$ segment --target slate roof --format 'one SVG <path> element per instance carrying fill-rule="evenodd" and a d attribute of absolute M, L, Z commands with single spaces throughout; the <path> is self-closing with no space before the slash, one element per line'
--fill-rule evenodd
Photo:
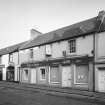
<path fill-rule="evenodd" d="M 95 32 L 97 28 L 99 25 L 99 21 L 97 21 L 97 17 L 95 17 L 90 19 L 74 24 L 60 29 L 44 34 L 43 34 L 30 41 L 29 42 L 24 44 L 24 45 L 19 48 L 21 50 L 37 46 L 50 43 L 57 41 L 64 40 L 70 38 L 77 37 L 83 35 L 84 35 Z M 100 30 L 103 31 L 105 30 L 105 19 L 102 25 L 101 24 Z"/>
<path fill-rule="evenodd" d="M 3 55 L 8 54 L 13 52 L 18 51 L 19 47 L 26 43 L 28 41 L 23 42 L 18 44 L 17 44 L 4 48 L 0 49 L 0 56 Z"/>

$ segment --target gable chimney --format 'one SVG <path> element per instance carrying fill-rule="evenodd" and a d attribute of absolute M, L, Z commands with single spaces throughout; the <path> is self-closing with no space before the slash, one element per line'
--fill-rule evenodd
<path fill-rule="evenodd" d="M 42 34 L 42 33 L 34 29 L 31 29 L 30 35 L 31 34 L 30 36 L 32 37 L 29 39 L 33 39 Z"/>
<path fill-rule="evenodd" d="M 98 20 L 102 23 L 103 23 L 105 16 L 105 11 L 103 10 L 104 11 L 100 11 L 98 15 L 97 20 Z"/>

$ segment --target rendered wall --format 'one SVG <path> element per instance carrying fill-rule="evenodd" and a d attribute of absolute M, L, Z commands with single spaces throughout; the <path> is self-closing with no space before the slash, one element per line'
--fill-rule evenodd
<path fill-rule="evenodd" d="M 9 54 L 5 55 L 3 55 L 2 58 L 2 64 L 6 65 L 5 66 L 5 68 L 3 68 L 3 80 L 6 80 L 6 69 L 8 65 L 9 58 Z"/>

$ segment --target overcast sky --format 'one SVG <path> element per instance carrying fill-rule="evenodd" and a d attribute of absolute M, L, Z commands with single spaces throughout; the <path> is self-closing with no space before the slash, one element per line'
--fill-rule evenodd
<path fill-rule="evenodd" d="M 81 21 L 97 16 L 99 11 L 104 10 L 105 10 L 105 0 L 0 0 L 0 48 L 7 47 L 7 46 L 22 42 L 28 40 L 30 37 L 30 29 L 34 28 L 35 29 L 43 33 L 49 32 L 62 27 L 70 25 L 77 22 Z"/>

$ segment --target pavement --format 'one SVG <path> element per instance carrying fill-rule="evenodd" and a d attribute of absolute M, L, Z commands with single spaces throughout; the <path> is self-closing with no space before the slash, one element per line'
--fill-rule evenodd
<path fill-rule="evenodd" d="M 47 95 L 49 95 L 55 97 L 63 97 L 60 99 L 67 97 L 65 98 L 76 100 L 78 100 L 82 102 L 89 103 L 95 103 L 93 104 L 88 104 L 91 105 L 105 105 L 105 93 L 94 92 L 90 92 L 85 90 L 81 90 L 72 88 L 64 88 L 49 86 L 41 85 L 29 84 L 17 83 L 7 82 L 1 81 L 0 83 L 0 87 L 2 88 L 4 87 L 12 89 L 16 89 L 20 90 L 27 91 L 35 93 L 39 92 L 37 93 L 43 93 Z M 84 103 L 83 105 L 85 105 Z"/>

